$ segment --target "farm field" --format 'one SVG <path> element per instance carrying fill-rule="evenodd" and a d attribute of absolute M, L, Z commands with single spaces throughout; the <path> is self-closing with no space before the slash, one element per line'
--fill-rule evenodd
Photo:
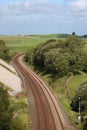
<path fill-rule="evenodd" d="M 0 40 L 4 40 L 6 44 L 9 48 L 11 53 L 14 53 L 25 52 L 33 48 L 34 48 L 39 44 L 43 42 L 45 42 L 50 39 L 55 39 L 60 40 L 58 39 L 65 40 L 65 37 L 63 37 L 67 35 L 63 35 L 62 37 L 62 34 L 49 34 L 47 35 L 32 35 L 18 36 L 19 35 L 11 36 L 0 36 Z M 85 49 L 86 51 L 87 49 L 87 43 Z M 87 42 L 87 39 L 85 39 L 83 40 Z"/>
<path fill-rule="evenodd" d="M 51 34 L 47 35 L 37 35 L 23 36 L 0 36 L 0 40 L 4 40 L 6 44 L 9 48 L 12 54 L 13 51 L 14 53 L 25 52 L 30 49 L 35 48 L 37 45 L 50 39 L 65 39 L 63 38 L 59 38 L 59 36 L 55 34 Z"/>

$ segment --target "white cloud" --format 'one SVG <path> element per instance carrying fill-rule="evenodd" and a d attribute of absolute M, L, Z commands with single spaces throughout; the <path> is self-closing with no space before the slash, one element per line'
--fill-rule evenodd
<path fill-rule="evenodd" d="M 43 0 L 39 1 L 39 0 L 37 2 L 31 1 L 26 1 L 22 3 L 19 1 L 12 2 L 7 4 L 8 5 L 0 5 L 0 14 L 3 15 L 9 15 L 7 16 L 13 15 L 11 16 L 20 15 L 26 15 L 39 14 L 37 15 L 41 14 L 43 15 L 50 14 L 48 15 L 53 14 L 60 12 L 61 8 L 58 4 L 52 3 L 48 0 Z"/>
<path fill-rule="evenodd" d="M 85 9 L 87 6 L 87 0 L 78 0 L 74 2 L 73 2 L 72 6 L 79 9 Z"/>
<path fill-rule="evenodd" d="M 81 21 L 87 18 L 87 0 L 77 0 L 75 1 L 71 4 L 71 10 L 70 8 L 71 16 L 72 14 L 75 18 L 76 19 L 78 20 L 79 18 Z M 72 18 L 73 18 L 73 17 L 72 16 Z"/>
<path fill-rule="evenodd" d="M 35 17 L 35 20 L 40 18 L 41 20 L 42 16 L 46 21 L 50 19 L 52 19 L 49 21 L 54 21 L 58 22 L 58 21 L 63 23 L 64 21 L 68 23 L 71 23 L 77 21 L 78 19 L 82 19 L 86 17 L 87 17 L 87 10 L 82 10 L 84 11 L 80 10 L 83 8 L 80 9 L 80 7 L 78 3 L 83 1 L 84 4 L 85 0 L 78 0 L 74 2 L 67 5 L 67 4 L 60 5 L 57 3 L 53 3 L 49 0 L 47 0 L 43 1 L 45 0 L 38 1 L 40 0 L 36 0 L 36 3 L 35 1 L 27 0 L 26 1 L 21 3 L 20 0 L 19 1 L 17 0 L 18 1 L 8 3 L 7 5 L 0 5 L 0 14 L 5 17 L 8 18 L 5 16 L 9 16 L 13 18 L 12 19 L 16 17 L 17 20 L 21 19 L 22 18 L 21 17 L 25 19 L 26 18 L 30 19 L 30 17 L 33 18 Z M 23 22 L 21 20 L 19 21 Z"/>
<path fill-rule="evenodd" d="M 29 24 L 33 26 L 37 23 L 38 27 L 40 25 L 44 26 L 42 25 L 46 24 L 48 28 L 48 26 L 51 25 L 51 28 L 53 25 L 57 26 L 58 24 L 61 25 L 61 24 L 67 26 L 71 24 L 84 23 L 87 19 L 87 0 L 66 0 L 64 1 L 69 1 L 71 2 L 61 4 L 55 3 L 57 2 L 52 2 L 52 0 L 25 0 L 24 2 L 20 2 L 20 0 L 16 0 L 13 2 L 11 2 L 5 5 L 6 4 L 0 4 L 0 23 L 8 25 L 7 24 L 7 22 L 13 26 L 14 26 L 14 24 L 19 25 L 23 27 L 23 23 L 24 24 L 27 24 L 25 26 L 29 25 Z M 59 27 L 63 28 L 62 27 L 62 26 Z M 68 30 L 68 27 L 67 28 Z"/>
<path fill-rule="evenodd" d="M 60 19 L 61 21 L 66 18 L 67 22 L 69 22 L 68 20 L 73 21 L 73 19 L 78 19 L 75 17 L 77 17 L 81 18 L 80 17 L 84 18 L 82 17 L 87 17 L 87 8 L 86 10 L 87 4 L 87 0 L 78 0 L 72 1 L 74 0 L 69 0 L 67 1 L 71 1 L 73 2 L 67 5 L 68 4 L 59 5 L 58 3 L 54 3 L 50 1 L 52 0 L 36 0 L 36 2 L 32 0 L 27 0 L 24 2 L 20 2 L 20 0 L 16 0 L 16 1 L 8 3 L 7 5 L 0 5 L 0 15 L 5 16 L 10 16 L 15 17 L 15 16 L 19 17 L 20 16 L 24 17 L 25 16 L 29 17 L 33 15 L 37 17 L 40 16 L 41 18 L 41 15 L 44 16 L 46 15 L 50 17 L 54 15 L 56 19 Z"/>

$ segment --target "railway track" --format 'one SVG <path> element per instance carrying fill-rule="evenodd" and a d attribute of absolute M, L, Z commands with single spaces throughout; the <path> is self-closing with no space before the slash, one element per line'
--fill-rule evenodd
<path fill-rule="evenodd" d="M 24 88 L 28 95 L 30 91 L 31 90 L 34 97 L 36 112 L 36 122 L 35 127 L 31 127 L 31 130 L 75 130 L 73 126 L 72 127 L 71 123 L 67 123 L 67 121 L 62 112 L 61 108 L 56 99 L 46 84 L 33 72 L 28 68 L 27 67 L 22 61 L 23 57 L 23 54 L 20 54 L 15 57 L 14 56 L 13 63 L 18 72 L 24 83 Z"/>

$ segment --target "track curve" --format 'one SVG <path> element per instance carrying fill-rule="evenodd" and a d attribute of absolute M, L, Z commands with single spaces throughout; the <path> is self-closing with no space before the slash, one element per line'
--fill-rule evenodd
<path fill-rule="evenodd" d="M 27 95 L 31 88 L 32 93 L 34 97 L 36 110 L 36 116 L 37 122 L 35 126 L 36 127 L 31 128 L 31 130 L 75 130 L 73 126 L 69 122 L 67 125 L 67 120 L 65 119 L 60 107 L 60 106 L 52 93 L 46 84 L 33 72 L 24 64 L 22 60 L 24 55 L 22 54 L 21 54 L 17 55 L 17 56 L 13 58 L 13 64 L 16 69 L 18 72 L 24 83 L 25 83 L 24 88 L 27 93 Z M 30 86 L 30 89 L 29 88 Z"/>

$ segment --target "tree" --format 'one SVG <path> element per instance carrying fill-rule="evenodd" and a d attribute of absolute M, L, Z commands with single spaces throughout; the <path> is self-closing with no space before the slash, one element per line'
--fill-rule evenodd
<path fill-rule="evenodd" d="M 45 54 L 45 60 L 44 65 L 45 63 L 45 68 L 54 74 L 60 75 L 59 76 L 59 77 L 63 76 L 67 74 L 69 70 L 69 65 L 68 60 L 67 60 L 65 55 L 61 52 L 61 49 L 55 49 L 51 50 Z"/>
<path fill-rule="evenodd" d="M 72 36 L 68 37 L 65 41 L 65 47 L 66 51 L 67 51 L 71 53 L 77 53 L 81 54 L 83 51 L 83 50 L 85 43 L 84 42 L 80 37 L 76 36 Z"/>
<path fill-rule="evenodd" d="M 6 89 L 2 89 L 4 88 L 0 85 L 0 130 L 9 130 L 10 128 L 11 119 L 12 115 L 9 109 L 9 103 L 8 94 Z"/>
<path fill-rule="evenodd" d="M 52 40 L 48 40 L 47 42 L 39 44 L 34 50 L 33 59 L 32 57 L 34 65 L 39 67 L 42 68 L 44 67 L 44 64 L 45 56 L 44 56 L 46 52 L 48 52 L 52 49 L 58 48 L 62 48 L 62 45 L 63 41 L 61 40 L 56 41 L 55 39 L 50 39 Z M 30 57 L 30 59 L 31 59 L 31 58 Z"/>
<path fill-rule="evenodd" d="M 87 52 L 85 52 L 83 56 L 83 71 L 87 73 Z"/>
<path fill-rule="evenodd" d="M 75 32 L 72 32 L 72 35 L 75 35 Z"/>
<path fill-rule="evenodd" d="M 74 111 L 78 111 L 79 106 L 78 102 L 78 98 L 80 95 L 81 99 L 81 111 L 86 112 L 87 112 L 87 81 L 85 82 L 80 85 L 78 90 L 75 96 L 72 100 L 71 106 Z"/>
<path fill-rule="evenodd" d="M 87 72 L 87 58 L 84 57 L 87 57 L 85 53 L 84 52 L 84 45 L 85 45 L 83 40 L 79 37 L 74 35 L 73 36 L 69 36 L 65 41 L 57 40 L 59 41 L 52 39 L 47 41 L 47 42 L 39 44 L 34 50 L 31 54 L 31 52 L 26 53 L 25 59 L 28 63 L 32 64 L 31 63 L 35 66 L 37 66 L 40 70 L 44 68 L 49 72 L 53 74 L 56 74 L 60 76 L 58 77 L 64 76 L 68 74 L 68 72 L 72 72 L 73 74 L 77 74 L 80 72 L 78 71 L 83 71 Z"/>
<path fill-rule="evenodd" d="M 9 50 L 4 41 L 2 40 L 0 40 L 0 58 L 4 59 L 2 60 L 10 61 L 11 57 L 9 54 Z"/>
<path fill-rule="evenodd" d="M 22 109 L 23 112 L 25 112 L 27 105 L 27 104 L 23 102 L 19 102 L 15 104 L 13 101 L 13 105 L 10 105 L 8 91 L 7 93 L 7 89 L 4 89 L 4 85 L 0 83 L 0 130 L 25 130 L 26 128 L 26 124 L 23 124 L 20 119 L 21 118 L 14 119 L 13 116 L 13 112 L 19 109 L 18 108 L 18 107 Z"/>
<path fill-rule="evenodd" d="M 68 37 L 65 41 L 64 51 L 70 54 L 69 59 L 68 57 L 70 69 L 71 72 L 76 73 L 79 71 L 83 71 L 84 68 L 84 72 L 86 70 L 86 66 L 87 62 L 85 62 L 86 58 L 85 57 L 85 53 L 87 52 L 84 52 L 85 43 L 84 42 L 80 37 L 75 36 L 72 36 Z"/>

